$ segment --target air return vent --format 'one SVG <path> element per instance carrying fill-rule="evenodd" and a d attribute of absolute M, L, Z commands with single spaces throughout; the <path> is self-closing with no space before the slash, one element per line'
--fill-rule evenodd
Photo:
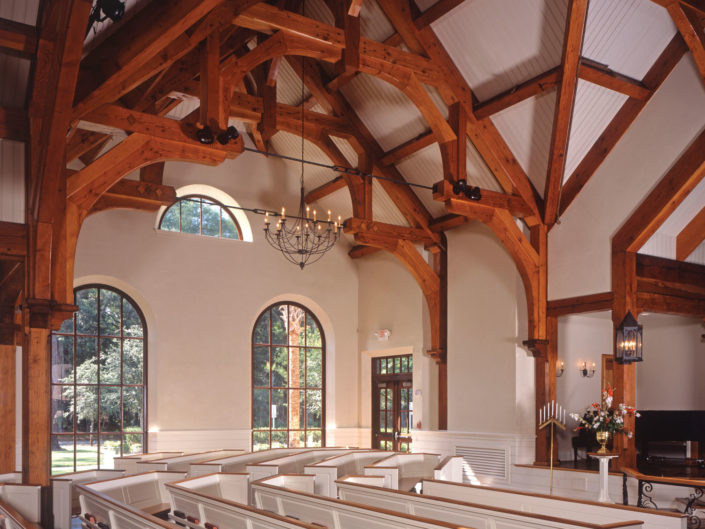
<path fill-rule="evenodd" d="M 486 476 L 505 480 L 508 479 L 508 463 L 509 455 L 507 449 L 469 447 L 455 446 L 455 455 L 463 456 L 464 464 L 463 472 L 465 480 L 469 480 L 471 476 Z"/>

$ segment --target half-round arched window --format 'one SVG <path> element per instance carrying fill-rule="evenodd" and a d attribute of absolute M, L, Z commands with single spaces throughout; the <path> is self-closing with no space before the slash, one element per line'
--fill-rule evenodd
<path fill-rule="evenodd" d="M 179 232 L 228 239 L 242 239 L 242 232 L 238 223 L 229 208 L 212 198 L 199 195 L 187 195 L 179 198 L 180 199 L 164 211 L 159 223 L 159 230 Z"/>
<path fill-rule="evenodd" d="M 113 457 L 146 451 L 146 408 L 147 330 L 144 318 L 137 304 L 123 292 L 105 285 L 87 285 L 74 289 L 74 302 L 79 308 L 71 319 L 65 320 L 59 331 L 52 333 L 51 403 L 52 407 L 51 460 L 52 474 L 99 468 L 113 468 Z"/>
<path fill-rule="evenodd" d="M 252 396 L 252 445 L 254 450 L 282 447 L 300 447 L 321 446 L 325 445 L 325 341 L 321 326 L 316 317 L 304 306 L 291 302 L 281 302 L 270 306 L 260 314 L 253 331 Z"/>

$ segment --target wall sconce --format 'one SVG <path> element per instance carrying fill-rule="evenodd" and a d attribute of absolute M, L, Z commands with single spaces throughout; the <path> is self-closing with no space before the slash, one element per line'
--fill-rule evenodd
<path fill-rule="evenodd" d="M 565 369 L 564 366 L 564 362 L 560 360 L 556 362 L 556 377 L 561 377 L 563 374 Z"/>
<path fill-rule="evenodd" d="M 381 329 L 373 332 L 373 336 L 379 341 L 388 341 L 392 332 L 388 329 Z"/>
<path fill-rule="evenodd" d="M 578 364 L 579 371 L 582 377 L 588 378 L 592 378 L 595 373 L 595 362 L 583 362 Z"/>
<path fill-rule="evenodd" d="M 627 314 L 616 330 L 615 345 L 615 361 L 620 364 L 630 364 L 633 362 L 639 362 L 643 360 L 643 328 L 634 318 L 629 310 Z"/>

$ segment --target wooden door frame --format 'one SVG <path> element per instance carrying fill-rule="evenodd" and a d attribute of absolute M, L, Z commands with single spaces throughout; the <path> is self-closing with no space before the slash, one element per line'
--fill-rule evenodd
<path fill-rule="evenodd" d="M 412 371 L 403 373 L 395 374 L 376 375 L 372 368 L 370 374 L 370 410 L 371 416 L 370 441 L 372 448 L 377 448 L 375 445 L 375 430 L 379 428 L 378 420 L 379 396 L 377 383 L 381 382 L 391 382 L 395 397 L 393 410 L 396 424 L 397 415 L 400 420 L 401 414 L 400 406 L 401 402 L 401 390 L 403 382 L 411 382 L 412 386 L 412 390 L 410 395 L 409 404 L 413 408 L 413 366 Z M 406 353 L 402 354 L 392 354 L 378 355 L 371 359 L 371 363 L 380 358 L 400 357 L 407 356 L 413 360 L 413 353 Z M 408 426 L 409 431 L 407 444 L 411 445 L 411 430 L 413 426 L 411 417 Z M 399 439 L 393 439 L 393 450 L 397 451 Z M 373 382 L 377 377 L 377 381 L 374 385 Z"/>

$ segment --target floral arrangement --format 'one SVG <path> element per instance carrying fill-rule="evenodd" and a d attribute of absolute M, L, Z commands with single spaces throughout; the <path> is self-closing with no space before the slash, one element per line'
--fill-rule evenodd
<path fill-rule="evenodd" d="M 624 416 L 633 414 L 636 418 L 640 416 L 633 407 L 620 403 L 616 407 L 612 407 L 613 399 L 613 388 L 609 387 L 602 392 L 601 403 L 594 402 L 586 408 L 582 416 L 576 413 L 569 414 L 571 417 L 579 423 L 575 430 L 581 430 L 581 429 L 606 432 L 613 434 L 618 432 L 631 437 L 631 432 L 624 431 Z"/>

